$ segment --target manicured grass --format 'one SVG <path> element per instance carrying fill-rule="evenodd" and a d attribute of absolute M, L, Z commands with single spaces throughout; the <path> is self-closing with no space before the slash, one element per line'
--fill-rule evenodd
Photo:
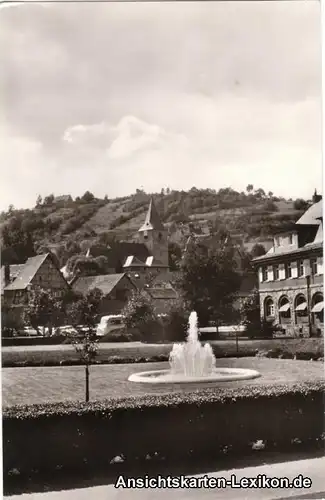
<path fill-rule="evenodd" d="M 21 404 L 43 403 L 84 400 L 84 368 L 80 366 L 74 367 L 43 367 L 17 368 L 7 368 L 2 371 L 2 398 L 4 407 Z M 143 364 L 112 365 L 92 366 L 90 370 L 90 396 L 93 401 L 111 397 L 123 397 L 150 394 L 165 394 L 173 392 L 187 392 L 195 390 L 201 390 L 203 386 L 196 384 L 151 386 L 132 383 L 127 380 L 131 373 L 140 371 L 162 369 L 168 367 L 167 363 L 147 363 Z M 293 384 L 297 382 L 324 380 L 324 372 L 323 363 L 312 361 L 301 361 L 258 358 L 245 358 L 237 359 L 218 359 L 218 366 L 225 367 L 252 368 L 260 372 L 262 376 L 257 379 L 245 381 L 213 383 L 212 387 L 217 388 L 252 386 L 256 385 Z"/>
<path fill-rule="evenodd" d="M 255 356 L 258 352 L 269 357 L 279 357 L 292 358 L 296 355 L 297 359 L 316 359 L 324 356 L 324 338 L 297 338 L 295 339 L 240 340 L 237 345 L 234 339 L 215 341 L 211 341 L 216 358 L 244 356 Z M 59 346 L 18 346 L 2 348 L 2 367 L 26 366 L 46 366 L 78 363 L 78 357 L 72 345 L 61 345 Z M 137 342 L 119 343 L 111 344 L 107 343 L 99 344 L 99 351 L 96 361 L 103 364 L 121 362 L 129 363 L 136 362 L 151 362 L 167 360 L 173 344 L 144 344 Z"/>

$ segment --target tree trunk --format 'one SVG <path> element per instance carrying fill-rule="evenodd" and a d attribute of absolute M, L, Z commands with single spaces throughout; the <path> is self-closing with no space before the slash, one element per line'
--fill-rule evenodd
<path fill-rule="evenodd" d="M 87 364 L 85 367 L 85 380 L 86 384 L 85 389 L 85 401 L 88 402 L 89 402 L 89 367 Z"/>

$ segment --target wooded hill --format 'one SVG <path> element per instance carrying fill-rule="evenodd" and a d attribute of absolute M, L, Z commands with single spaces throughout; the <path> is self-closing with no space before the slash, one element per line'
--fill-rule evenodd
<path fill-rule="evenodd" d="M 159 193 L 149 194 L 141 190 L 129 196 L 112 199 L 99 199 L 89 192 L 75 199 L 70 196 L 47 196 L 43 199 L 39 196 L 34 209 L 17 209 L 12 206 L 5 212 L 0 213 L 0 225 L 2 240 L 2 264 L 24 262 L 29 256 L 49 250 L 57 255 L 59 265 L 63 265 L 71 256 L 85 252 L 93 242 L 108 243 L 115 240 L 131 241 L 144 219 L 150 198 L 152 194 L 163 222 L 169 230 L 171 242 L 182 247 L 190 231 L 199 234 L 212 234 L 221 224 L 237 242 L 243 243 L 249 251 L 256 242 L 262 242 L 267 247 L 273 234 L 289 229 L 312 202 L 298 199 L 294 201 L 276 197 L 270 191 L 267 195 L 262 188 L 256 189 L 249 184 L 245 192 L 238 192 L 230 188 L 218 190 L 193 188 L 188 191 L 163 190 Z"/>

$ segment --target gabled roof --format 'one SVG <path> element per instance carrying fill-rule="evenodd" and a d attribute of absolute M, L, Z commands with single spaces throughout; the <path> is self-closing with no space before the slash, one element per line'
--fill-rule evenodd
<path fill-rule="evenodd" d="M 301 225 L 318 225 L 320 224 L 320 220 L 323 216 L 323 201 L 321 198 L 321 200 L 314 204 L 310 207 L 307 210 L 302 216 L 296 223 L 296 224 Z"/>
<path fill-rule="evenodd" d="M 139 232 L 141 232 L 151 230 L 164 230 L 164 227 L 162 223 L 159 215 L 153 200 L 153 198 L 151 198 L 147 214 L 145 220 L 144 224 L 140 227 Z"/>
<path fill-rule="evenodd" d="M 77 278 L 73 284 L 73 289 L 77 292 L 84 294 L 95 288 L 100 289 L 105 296 L 112 292 L 116 285 L 125 277 L 129 279 L 125 273 L 120 273 L 118 274 L 112 274 L 95 276 L 91 276 L 81 277 Z"/>
<path fill-rule="evenodd" d="M 125 264 L 126 260 L 129 256 L 133 256 L 140 261 L 144 263 L 149 255 L 150 255 L 147 247 L 143 243 L 129 242 L 112 242 L 108 247 L 97 245 L 95 245 L 90 248 L 90 252 L 91 256 L 96 257 L 103 255 L 107 258 L 107 267 L 115 269 Z"/>
<path fill-rule="evenodd" d="M 7 286 L 6 285 L 5 290 L 22 290 L 26 289 L 29 284 L 30 284 L 36 273 L 44 262 L 50 255 L 49 253 L 45 254 L 41 254 L 34 257 L 30 257 L 25 264 L 23 264 L 21 269 L 15 280 Z"/>

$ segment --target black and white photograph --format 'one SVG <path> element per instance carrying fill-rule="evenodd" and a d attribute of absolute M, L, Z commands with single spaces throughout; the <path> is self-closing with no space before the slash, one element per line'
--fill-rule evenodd
<path fill-rule="evenodd" d="M 1 1 L 0 42 L 1 105 L 0 124 L 1 179 L 0 183 L 2 479 L 3 497 L 8 500 L 294 500 L 325 499 L 323 202 L 322 21 L 323 3 L 315 0 L 235 1 Z"/>

